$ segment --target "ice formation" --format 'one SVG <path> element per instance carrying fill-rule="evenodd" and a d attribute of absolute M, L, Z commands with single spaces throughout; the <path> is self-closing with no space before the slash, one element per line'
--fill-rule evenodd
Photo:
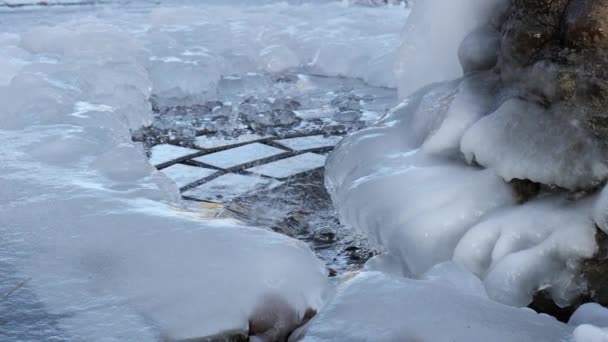
<path fill-rule="evenodd" d="M 204 11 L 181 9 L 157 9 L 141 24 L 148 29 L 118 27 L 120 19 L 84 18 L 51 27 L 35 28 L 23 33 L 2 35 L 3 73 L 0 95 L 3 105 L 0 136 L 4 146 L 0 152 L 1 194 L 0 225 L 4 239 L 1 258 L 17 268 L 17 278 L 28 279 L 26 285 L 51 314 L 58 316 L 59 339 L 118 340 L 184 339 L 230 332 L 247 335 L 249 321 L 268 329 L 255 332 L 262 338 L 280 340 L 299 323 L 309 309 L 320 309 L 327 284 L 325 267 L 304 244 L 269 231 L 250 228 L 231 221 L 205 221 L 180 206 L 175 185 L 150 165 L 140 145 L 132 143 L 130 131 L 150 122 L 151 109 L 147 101 L 152 91 L 169 92 L 179 87 L 179 95 L 214 91 L 214 81 L 244 56 L 253 60 L 251 68 L 269 68 L 265 54 L 295 54 L 300 59 L 280 68 L 315 61 L 313 70 L 364 77 L 381 77 L 376 80 L 390 83 L 388 72 L 383 75 L 353 66 L 370 53 L 385 54 L 377 58 L 390 58 L 391 51 L 374 44 L 397 45 L 390 37 L 380 43 L 376 36 L 340 29 L 358 21 L 357 14 L 334 21 L 336 11 L 351 11 L 337 4 L 329 6 L 330 11 L 315 10 L 329 25 L 309 30 L 307 26 L 296 29 L 286 24 L 299 11 L 314 11 L 310 8 L 277 5 L 275 20 L 267 20 L 266 14 L 218 6 Z M 200 32 L 220 30 L 230 9 L 232 31 L 203 36 L 214 41 L 200 41 Z M 258 44 L 251 45 L 253 31 L 246 29 L 258 21 L 270 25 L 259 30 Z M 269 322 L 255 323 L 269 311 L 285 312 Z M 338 36 L 323 46 L 320 29 L 334 32 Z M 352 59 L 351 63 L 333 65 L 337 51 Z M 385 32 L 398 21 L 382 21 L 378 31 Z M 218 57 L 229 50 L 244 53 L 239 56 Z M 182 51 L 181 62 L 166 54 L 170 52 Z M 274 43 L 279 45 L 276 51 L 265 50 Z M 235 46 L 219 46 L 231 40 Z M 381 9 L 371 15 L 388 13 Z M 22 329 L 29 330 L 25 318 Z"/>
<path fill-rule="evenodd" d="M 593 256 L 597 249 L 595 238 L 594 211 L 597 220 L 605 221 L 603 211 L 594 208 L 595 197 L 572 201 L 559 194 L 539 198 L 520 205 L 519 195 L 507 181 L 516 178 L 526 179 L 573 188 L 593 186 L 605 178 L 603 162 L 591 139 L 578 133 L 576 123 L 565 126 L 537 108 L 523 108 L 518 101 L 507 102 L 494 113 L 490 99 L 497 95 L 493 89 L 494 76 L 475 76 L 463 81 L 454 81 L 432 85 L 412 94 L 374 126 L 353 134 L 342 141 L 327 162 L 326 183 L 343 221 L 365 233 L 384 252 L 401 261 L 403 273 L 419 276 L 435 264 L 451 260 L 466 266 L 482 279 L 491 298 L 507 304 L 526 306 L 538 289 L 549 289 L 555 300 L 564 306 L 585 288 L 576 281 L 578 262 Z M 534 124 L 522 118 L 536 114 L 542 117 L 537 127 L 525 127 Z M 553 133 L 557 128 L 568 134 L 569 142 L 563 143 L 553 140 L 563 135 Z M 465 163 L 465 156 L 488 168 L 484 169 Z M 536 136 L 532 133 L 548 127 L 549 134 Z M 499 117 L 506 111 L 510 112 L 508 119 Z"/>
<path fill-rule="evenodd" d="M 401 97 L 405 97 L 417 89 L 428 84 L 457 78 L 462 76 L 462 68 L 455 56 L 462 41 L 471 31 L 481 25 L 484 19 L 495 13 L 497 8 L 503 4 L 504 0 L 462 0 L 458 1 L 446 0 L 426 0 L 417 2 L 413 7 L 412 13 L 403 31 L 399 57 L 396 61 L 396 73 L 399 78 L 399 92 Z"/>
<path fill-rule="evenodd" d="M 440 276 L 430 275 L 428 279 L 418 280 L 390 276 L 380 272 L 363 272 L 339 288 L 337 293 L 324 308 L 305 328 L 305 337 L 301 340 L 313 342 L 344 340 L 353 341 L 502 341 L 507 342 L 518 341 L 565 341 L 571 333 L 571 328 L 546 315 L 539 315 L 531 310 L 516 308 L 494 302 L 484 296 L 480 289 L 484 287 L 475 277 L 462 270 L 453 270 L 454 266 L 441 265 Z"/>
<path fill-rule="evenodd" d="M 579 121 L 568 121 L 559 111 L 551 112 L 543 109 L 537 105 L 520 100 L 508 100 L 497 111 L 479 120 L 465 135 L 462 140 L 461 149 L 469 161 L 475 160 L 479 164 L 492 169 L 499 175 L 508 181 L 515 179 L 526 179 L 543 184 L 554 185 L 574 190 L 584 189 L 598 185 L 608 176 L 608 166 L 605 161 L 605 156 L 600 147 L 601 142 L 582 128 Z M 550 134 L 538 134 L 543 131 L 550 132 Z"/>

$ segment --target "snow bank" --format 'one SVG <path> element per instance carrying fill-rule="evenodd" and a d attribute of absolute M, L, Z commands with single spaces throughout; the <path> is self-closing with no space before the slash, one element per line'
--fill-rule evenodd
<path fill-rule="evenodd" d="M 334 341 L 338 340 L 359 341 L 504 341 L 543 341 L 552 342 L 565 340 L 571 331 L 569 327 L 546 315 L 539 315 L 530 310 L 515 308 L 496 303 L 479 294 L 471 293 L 482 286 L 476 278 L 463 271 L 452 270 L 451 279 L 439 276 L 432 276 L 424 280 L 415 280 L 389 276 L 379 272 L 363 272 L 340 287 L 336 295 L 300 334 L 304 335 L 302 341 Z"/>
<path fill-rule="evenodd" d="M 280 338 L 296 326 L 309 308 L 316 309 L 321 305 L 327 283 L 325 267 L 304 244 L 269 231 L 245 227 L 236 222 L 204 219 L 200 213 L 182 207 L 176 186 L 149 164 L 141 146 L 132 142 L 130 131 L 150 122 L 151 110 L 147 99 L 155 85 L 143 63 L 148 52 L 140 40 L 113 24 L 96 19 L 86 18 L 54 27 L 33 30 L 19 35 L 2 35 L 0 66 L 11 73 L 0 83 L 0 98 L 4 107 L 0 124 L 0 161 L 0 234 L 4 237 L 0 258 L 17 269 L 16 279 L 27 279 L 26 288 L 34 292 L 64 336 L 45 336 L 61 340 L 142 340 L 195 338 L 228 332 L 247 335 L 251 317 L 274 317 L 259 334 L 269 338 Z M 25 339 L 36 323 L 26 308 L 34 304 L 15 291 L 10 300 L 23 301 L 19 330 L 10 332 Z M 2 283 L 2 294 L 16 284 Z M 281 319 L 264 313 L 279 311 Z"/>

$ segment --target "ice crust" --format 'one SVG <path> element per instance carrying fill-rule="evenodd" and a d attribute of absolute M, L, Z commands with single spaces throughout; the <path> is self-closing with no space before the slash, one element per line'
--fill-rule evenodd
<path fill-rule="evenodd" d="M 518 116 L 535 115 L 527 111 L 508 111 L 512 118 L 499 121 L 506 125 L 491 130 L 486 122 L 518 102 L 508 102 L 494 113 L 484 117 L 484 113 L 493 112 L 488 104 L 477 100 L 476 96 L 487 80 L 456 81 L 429 86 L 407 98 L 375 125 L 345 138 L 327 160 L 326 183 L 343 222 L 365 233 L 379 249 L 400 261 L 403 275 L 419 276 L 436 264 L 451 260 L 465 266 L 481 278 L 490 297 L 502 303 L 519 306 L 528 305 L 537 289 L 549 289 L 557 303 L 566 304 L 583 290 L 576 280 L 578 262 L 596 253 L 594 211 L 597 220 L 605 220 L 602 210 L 594 209 L 596 198 L 590 197 L 574 202 L 561 195 L 540 198 L 520 205 L 512 187 L 505 180 L 517 177 L 504 175 L 502 165 L 516 168 L 522 179 L 543 180 L 549 184 L 572 185 L 589 185 L 590 174 L 584 172 L 600 161 L 591 142 L 586 146 L 590 152 L 577 154 L 567 148 L 543 155 L 525 155 L 558 144 L 549 138 L 529 142 L 533 130 L 508 130 L 509 125 L 516 125 Z M 484 169 L 466 163 L 459 148 L 471 159 L 469 150 L 480 151 L 479 163 L 489 167 Z M 564 127 L 576 146 L 587 140 L 576 133 L 576 127 Z M 586 165 L 580 168 L 563 166 L 561 173 L 553 169 L 569 160 L 578 160 Z M 551 133 L 560 127 L 546 129 L 552 122 L 544 124 L 544 130 Z M 485 163 L 486 156 L 500 165 Z M 524 134 L 520 137 L 509 137 L 510 132 Z M 535 161 L 546 161 L 534 170 Z"/>
<path fill-rule="evenodd" d="M 509 181 L 513 179 L 527 179 L 540 183 L 558 186 L 573 190 L 590 188 L 600 184 L 608 175 L 608 166 L 605 162 L 606 157 L 602 151 L 600 142 L 581 127 L 581 122 L 560 117 L 560 109 L 550 112 L 534 104 L 519 100 L 508 100 L 497 111 L 480 120 L 468 131 L 462 140 L 461 149 L 469 161 L 474 160 L 485 167 L 493 169 L 499 175 Z"/>
<path fill-rule="evenodd" d="M 4 71 L 0 92 L 3 109 L 0 124 L 0 161 L 0 233 L 3 237 L 0 258 L 16 270 L 15 278 L 27 280 L 25 286 L 55 319 L 54 324 L 61 333 L 45 337 L 56 340 L 89 340 L 94 341 L 179 339 L 196 338 L 228 332 L 247 334 L 249 318 L 275 310 L 274 303 L 283 303 L 280 309 L 295 318 L 265 335 L 270 339 L 279 338 L 295 327 L 308 308 L 317 309 L 321 306 L 327 284 L 325 267 L 305 244 L 264 229 L 248 227 L 234 221 L 201 219 L 199 213 L 182 205 L 176 185 L 150 164 L 141 145 L 132 142 L 131 131 L 150 123 L 152 112 L 147 100 L 159 82 L 147 61 L 146 39 L 117 24 L 94 18 L 83 18 L 53 27 L 37 28 L 18 34 L 2 36 L 0 64 Z M 37 323 L 28 310 L 28 305 L 17 305 L 21 319 L 12 334 L 25 340 Z M 164 18 L 168 10 L 160 10 L 151 16 L 156 20 Z M 17 290 L 10 299 L 28 303 Z M 0 292 L 5 293 L 15 284 L 3 282 Z M 178 78 L 183 73 L 167 73 Z"/>

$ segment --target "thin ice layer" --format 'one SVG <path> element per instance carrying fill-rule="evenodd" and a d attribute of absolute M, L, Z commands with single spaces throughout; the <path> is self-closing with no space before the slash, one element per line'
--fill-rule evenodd
<path fill-rule="evenodd" d="M 469 161 L 474 160 L 507 180 L 518 179 L 526 179 L 549 185 L 555 185 L 574 190 L 587 188 L 596 186 L 608 177 L 608 166 L 605 161 L 605 155 L 601 143 L 584 129 L 581 122 L 577 120 L 569 120 L 559 112 L 564 109 L 555 108 L 551 111 L 545 110 L 534 104 L 519 100 L 508 100 L 497 111 L 480 120 L 468 130 L 462 139 L 461 149 Z"/>

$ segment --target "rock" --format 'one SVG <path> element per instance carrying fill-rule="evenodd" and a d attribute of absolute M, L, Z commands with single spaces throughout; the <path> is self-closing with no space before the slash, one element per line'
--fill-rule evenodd
<path fill-rule="evenodd" d="M 500 46 L 500 35 L 498 31 L 490 26 L 483 26 L 473 31 L 464 39 L 459 48 L 458 53 L 458 57 L 465 74 L 476 71 L 488 70 L 494 67 L 498 60 L 498 53 Z"/>
<path fill-rule="evenodd" d="M 292 307 L 286 299 L 273 295 L 266 295 L 258 304 L 250 316 L 249 323 L 249 327 L 250 341 L 271 342 L 281 342 L 286 341 L 289 334 L 301 325 L 307 323 L 316 313 L 316 309 L 308 308 L 301 317 L 297 311 Z"/>
<path fill-rule="evenodd" d="M 569 46 L 577 48 L 608 48 L 608 0 L 571 0 L 567 8 L 564 23 L 564 33 L 566 42 Z"/>

